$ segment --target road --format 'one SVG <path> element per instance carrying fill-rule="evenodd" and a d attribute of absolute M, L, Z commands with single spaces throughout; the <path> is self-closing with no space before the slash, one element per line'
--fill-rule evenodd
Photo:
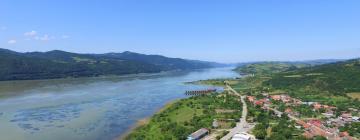
<path fill-rule="evenodd" d="M 233 94 L 234 94 L 241 97 L 241 102 L 243 106 L 241 107 L 243 107 L 242 111 L 242 115 L 239 122 L 236 125 L 236 127 L 232 128 L 228 134 L 222 138 L 220 139 L 223 140 L 227 140 L 231 139 L 231 137 L 237 133 L 246 132 L 250 130 L 254 126 L 251 126 L 246 122 L 247 112 L 248 114 L 247 105 L 245 101 L 245 96 L 242 96 L 236 91 L 231 87 L 228 85 L 226 85 L 226 89 Z"/>

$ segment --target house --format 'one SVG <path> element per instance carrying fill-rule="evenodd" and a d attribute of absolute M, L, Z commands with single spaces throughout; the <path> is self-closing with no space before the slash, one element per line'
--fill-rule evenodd
<path fill-rule="evenodd" d="M 237 133 L 239 134 L 235 134 L 232 138 L 231 140 L 250 140 L 251 139 L 251 135 L 247 133 Z"/>
<path fill-rule="evenodd" d="M 263 96 L 268 97 L 269 95 L 269 93 L 262 93 Z"/>
<path fill-rule="evenodd" d="M 313 106 L 315 110 L 318 110 L 322 108 L 322 105 L 319 103 L 314 103 Z"/>
<path fill-rule="evenodd" d="M 340 135 L 341 137 L 345 137 L 349 136 L 349 134 L 346 130 L 345 132 L 341 132 Z"/>
<path fill-rule="evenodd" d="M 334 116 L 334 112 L 332 111 L 328 111 L 324 113 L 321 114 L 328 118 L 330 118 Z"/>
<path fill-rule="evenodd" d="M 299 99 L 293 99 L 295 105 L 301 105 L 302 103 L 303 102 Z"/>
<path fill-rule="evenodd" d="M 187 140 L 199 140 L 209 134 L 209 130 L 204 128 L 202 128 L 198 130 L 191 134 L 187 137 Z"/>
<path fill-rule="evenodd" d="M 213 128 L 218 128 L 219 127 L 219 123 L 218 123 L 217 119 L 214 119 L 212 125 Z"/>
<path fill-rule="evenodd" d="M 255 105 L 257 105 L 261 106 L 265 103 L 261 100 L 257 100 L 255 103 Z"/>
<path fill-rule="evenodd" d="M 317 119 L 312 119 L 314 120 L 310 120 L 308 123 L 312 125 L 314 125 L 318 127 L 322 127 L 323 126 L 321 121 Z"/>
<path fill-rule="evenodd" d="M 250 102 L 254 102 L 255 98 L 254 96 L 247 96 L 247 98 L 249 101 Z"/>
<path fill-rule="evenodd" d="M 301 125 L 306 129 L 310 127 L 310 125 L 305 122 L 301 120 L 296 121 L 296 123 L 300 125 Z"/>
<path fill-rule="evenodd" d="M 289 114 L 293 112 L 292 111 L 291 108 L 286 108 L 285 111 L 285 113 Z"/>
<path fill-rule="evenodd" d="M 281 100 L 281 96 L 279 95 L 271 95 L 271 99 L 278 101 Z"/>
<path fill-rule="evenodd" d="M 353 117 L 352 116 L 351 113 L 344 113 L 342 115 L 341 113 L 341 117 L 344 119 Z"/>

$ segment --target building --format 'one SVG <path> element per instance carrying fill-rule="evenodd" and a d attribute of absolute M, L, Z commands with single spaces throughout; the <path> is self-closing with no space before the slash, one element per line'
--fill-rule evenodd
<path fill-rule="evenodd" d="M 330 118 L 334 116 L 335 116 L 333 111 L 328 111 L 324 113 L 321 114 L 328 118 Z"/>
<path fill-rule="evenodd" d="M 209 130 L 204 128 L 202 128 L 198 130 L 191 134 L 187 137 L 187 140 L 199 140 L 209 134 Z"/>
<path fill-rule="evenodd" d="M 292 113 L 292 109 L 290 108 L 286 108 L 285 111 L 285 113 L 290 114 Z"/>
<path fill-rule="evenodd" d="M 308 122 L 309 124 L 314 125 L 318 127 L 322 127 L 323 125 L 321 121 L 317 119 L 312 119 L 314 120 L 311 120 Z"/>
<path fill-rule="evenodd" d="M 219 123 L 218 123 L 217 119 L 214 119 L 212 125 L 213 128 L 218 128 L 219 127 Z"/>
<path fill-rule="evenodd" d="M 281 100 L 281 96 L 279 95 L 273 95 L 272 94 L 271 99 L 278 101 Z"/>
<path fill-rule="evenodd" d="M 251 135 L 247 133 L 237 133 L 239 134 L 235 134 L 232 138 L 231 140 L 250 140 L 251 139 Z"/>
<path fill-rule="evenodd" d="M 247 96 L 247 98 L 249 101 L 250 102 L 254 102 L 255 101 L 255 97 L 253 96 Z"/>
<path fill-rule="evenodd" d="M 323 106 L 319 103 L 314 103 L 316 104 L 313 104 L 314 109 L 317 110 L 321 109 L 322 107 Z"/>

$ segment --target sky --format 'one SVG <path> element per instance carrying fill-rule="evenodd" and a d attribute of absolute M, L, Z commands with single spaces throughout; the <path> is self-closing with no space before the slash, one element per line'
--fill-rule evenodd
<path fill-rule="evenodd" d="M 80 53 L 98 53 L 130 51 L 148 54 L 158 54 L 167 56 L 229 63 L 238 62 L 261 61 L 285 61 L 321 59 L 344 59 L 360 57 L 360 0 L 354 0 L 0 0 L 0 48 L 10 49 L 18 52 L 38 51 L 61 50 Z"/>

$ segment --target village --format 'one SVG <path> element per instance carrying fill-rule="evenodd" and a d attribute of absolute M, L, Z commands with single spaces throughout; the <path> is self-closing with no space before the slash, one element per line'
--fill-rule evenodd
<path fill-rule="evenodd" d="M 290 96 L 285 94 L 275 95 L 270 95 L 267 93 L 263 93 L 257 97 L 253 96 L 247 96 L 247 99 L 252 105 L 257 106 L 264 110 L 272 110 L 279 118 L 284 112 L 292 120 L 296 121 L 298 130 L 299 129 L 305 130 L 303 134 L 306 138 L 312 138 L 316 136 L 322 136 L 328 139 L 335 140 L 356 140 L 356 138 L 349 136 L 349 133 L 345 131 L 341 132 L 339 129 L 339 127 L 356 122 L 360 122 L 359 115 L 359 109 L 349 108 L 349 112 L 342 112 L 339 115 L 335 114 L 337 107 L 318 103 L 319 102 L 304 102 L 299 99 L 290 97 Z M 308 106 L 312 112 L 314 117 L 306 117 L 300 112 L 295 110 L 302 106 Z"/>
<path fill-rule="evenodd" d="M 321 136 L 331 140 L 357 140 L 357 138 L 350 136 L 347 131 L 340 131 L 340 127 L 356 122 L 360 122 L 359 115 L 360 113 L 358 109 L 352 108 L 348 108 L 348 111 L 343 111 L 337 114 L 337 107 L 323 104 L 316 102 L 305 102 L 300 99 L 292 97 L 286 94 L 269 95 L 268 93 L 263 93 L 256 96 L 246 95 L 239 95 L 239 97 L 244 98 L 246 102 L 239 102 L 246 108 L 246 103 L 250 106 L 255 107 L 261 110 L 273 112 L 273 117 L 281 117 L 285 115 L 290 119 L 296 123 L 295 127 L 302 132 L 303 136 L 308 139 L 311 139 L 317 136 Z M 252 129 L 257 122 L 253 122 L 252 120 L 246 119 L 247 110 L 248 109 L 243 109 L 243 116 L 239 120 L 238 124 L 231 129 L 227 129 L 226 134 L 216 134 L 215 132 L 224 129 L 217 129 L 218 125 L 218 121 L 214 120 L 212 129 L 202 128 L 189 135 L 188 140 L 210 140 L 214 139 L 229 140 L 255 140 L 256 138 L 252 133 Z M 229 86 L 227 89 L 235 94 L 239 94 Z M 301 110 L 301 108 L 307 109 L 307 111 Z M 206 95 L 205 93 L 200 95 Z"/>

